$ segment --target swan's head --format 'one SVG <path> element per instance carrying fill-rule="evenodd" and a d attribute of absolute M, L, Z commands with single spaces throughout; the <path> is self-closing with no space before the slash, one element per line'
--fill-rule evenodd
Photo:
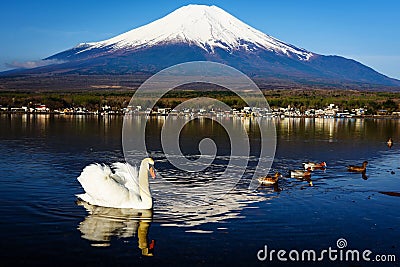
<path fill-rule="evenodd" d="M 148 166 L 146 166 L 152 178 L 155 179 L 156 175 L 155 176 L 154 164 L 154 160 L 151 158 L 147 158 L 142 161 L 142 165 L 144 163 Z"/>

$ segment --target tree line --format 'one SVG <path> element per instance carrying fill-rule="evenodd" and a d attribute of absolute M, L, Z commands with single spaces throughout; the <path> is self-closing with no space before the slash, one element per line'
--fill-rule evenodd
<path fill-rule="evenodd" d="M 366 108 L 368 114 L 374 114 L 380 110 L 385 110 L 388 112 L 400 111 L 400 93 L 394 92 L 371 92 L 335 90 L 267 90 L 263 92 L 271 108 L 288 107 L 288 106 L 298 108 L 301 110 L 324 108 L 330 104 L 334 104 L 345 110 L 350 110 L 356 108 Z M 127 107 L 134 92 L 120 92 L 106 91 L 104 92 L 65 92 L 61 93 L 49 92 L 42 92 L 38 93 L 30 92 L 0 92 L 0 106 L 5 107 L 19 107 L 24 106 L 31 107 L 37 104 L 42 104 L 53 110 L 58 109 L 78 107 L 84 107 L 89 110 L 97 110 L 106 105 L 116 109 Z M 247 105 L 244 101 L 232 92 L 221 90 L 212 91 L 184 90 L 172 90 L 157 102 L 157 107 L 167 107 L 172 108 L 189 99 L 199 97 L 207 97 L 214 98 L 223 102 L 233 108 L 240 109 Z"/>

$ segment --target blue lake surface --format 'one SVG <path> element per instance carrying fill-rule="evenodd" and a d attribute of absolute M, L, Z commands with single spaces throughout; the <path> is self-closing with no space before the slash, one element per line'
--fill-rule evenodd
<path fill-rule="evenodd" d="M 75 195 L 83 192 L 77 178 L 85 166 L 94 162 L 110 164 L 124 161 L 121 138 L 123 118 L 117 117 L 30 115 L 0 115 L 0 188 L 1 266 L 158 266 L 260 266 L 271 265 L 309 266 L 310 262 L 281 262 L 276 259 L 272 262 L 257 260 L 257 252 L 267 245 L 269 249 L 299 250 L 310 249 L 320 251 L 329 247 L 336 248 L 338 238 L 346 238 L 348 249 L 371 250 L 374 254 L 396 255 L 397 261 L 384 263 L 366 262 L 324 261 L 324 265 L 341 266 L 400 266 L 400 120 L 348 119 L 276 119 L 277 147 L 271 173 L 278 171 L 285 175 L 292 169 L 299 169 L 304 161 L 326 161 L 328 166 L 326 170 L 315 170 L 312 174 L 313 187 L 306 181 L 283 177 L 276 186 L 262 186 L 253 191 L 239 185 L 223 199 L 211 204 L 187 207 L 181 203 L 188 197 L 184 191 L 169 195 L 168 187 L 152 184 L 154 192 L 154 208 L 152 212 L 144 212 L 96 207 L 78 201 Z M 215 178 L 224 166 L 230 146 L 229 140 L 221 127 L 210 121 L 192 121 L 184 128 L 180 137 L 182 151 L 191 155 L 198 155 L 198 142 L 205 137 L 214 138 L 219 151 L 213 167 L 191 178 L 171 168 L 164 156 L 158 140 L 162 119 L 152 118 L 147 123 L 149 151 L 155 160 L 157 171 L 165 177 L 170 177 L 172 183 L 196 183 L 196 178 L 203 183 Z M 249 170 L 257 158 L 257 146 L 260 136 L 252 118 L 242 119 L 256 152 L 250 157 Z M 365 160 L 369 161 L 366 176 L 347 172 L 346 164 L 360 165 Z M 153 239 L 155 245 L 152 258 L 143 255 Z M 394 139 L 394 146 L 389 149 L 385 143 L 389 136 Z M 260 123 L 270 123 L 269 119 L 261 119 Z"/>

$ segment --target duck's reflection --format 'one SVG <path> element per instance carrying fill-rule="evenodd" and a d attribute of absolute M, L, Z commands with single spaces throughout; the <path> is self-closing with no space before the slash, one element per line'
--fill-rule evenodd
<path fill-rule="evenodd" d="M 259 191 L 263 191 L 267 192 L 271 191 L 273 192 L 280 193 L 282 190 L 283 189 L 279 187 L 279 183 L 277 181 L 277 183 L 270 185 L 260 185 L 258 188 Z"/>
<path fill-rule="evenodd" d="M 366 176 L 366 171 L 362 171 L 364 172 L 361 172 L 362 176 L 362 179 L 367 180 L 368 178 L 367 174 Z"/>
<path fill-rule="evenodd" d="M 393 146 L 393 142 L 392 138 L 389 138 L 387 142 L 387 145 L 389 149 Z"/>
<path fill-rule="evenodd" d="M 152 218 L 152 210 L 143 210 L 121 209 L 94 206 L 80 200 L 77 204 L 83 206 L 88 212 L 88 214 L 78 227 L 82 234 L 82 238 L 89 240 L 92 246 L 109 246 L 112 237 L 114 236 L 122 238 L 127 238 L 137 236 L 138 240 L 138 246 L 141 250 L 143 256 L 153 256 L 154 244 L 154 239 L 149 244 L 148 239 L 148 233 Z"/>
<path fill-rule="evenodd" d="M 306 176 L 303 180 L 307 182 L 310 187 L 314 186 L 312 180 L 311 181 L 311 176 L 307 177 Z"/>

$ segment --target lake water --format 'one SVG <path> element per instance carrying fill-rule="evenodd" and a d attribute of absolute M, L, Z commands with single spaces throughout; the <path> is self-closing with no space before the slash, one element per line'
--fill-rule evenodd
<path fill-rule="evenodd" d="M 283 177 L 276 186 L 263 186 L 253 191 L 246 187 L 246 172 L 237 187 L 222 199 L 206 205 L 188 206 L 183 204 L 189 196 L 183 190 L 170 192 L 167 185 L 156 180 L 152 185 L 154 195 L 154 210 L 146 212 L 95 207 L 78 201 L 75 195 L 83 192 L 77 178 L 84 167 L 93 162 L 110 164 L 124 161 L 121 140 L 123 117 L 0 115 L 0 182 L 1 266 L 158 266 L 233 266 L 286 265 L 275 258 L 272 262 L 257 260 L 257 253 L 267 245 L 269 249 L 299 250 L 310 249 L 320 251 L 331 247 L 337 249 L 337 239 L 344 238 L 347 242 L 346 249 L 371 250 L 374 254 L 396 255 L 397 261 L 388 263 L 366 262 L 324 261 L 325 265 L 342 266 L 398 266 L 400 258 L 400 120 L 346 119 L 289 119 L 275 120 L 277 135 L 277 149 L 271 172 L 278 171 L 286 176 L 290 169 L 299 169 L 304 161 L 326 161 L 328 166 L 326 170 L 315 170 L 312 174 L 312 186 L 306 181 Z M 196 120 L 189 123 L 182 131 L 180 142 L 183 152 L 195 158 L 198 153 L 198 142 L 205 137 L 215 138 L 218 149 L 217 157 L 210 168 L 190 176 L 173 169 L 163 155 L 158 138 L 163 119 L 149 119 L 147 127 L 150 153 L 155 160 L 157 172 L 178 188 L 180 183 L 191 184 L 201 192 L 201 184 L 214 179 L 224 168 L 230 148 L 229 139 L 221 127 L 209 120 Z M 242 120 L 249 135 L 252 146 L 257 146 L 260 136 L 253 119 L 230 118 L 229 120 Z M 346 164 L 360 165 L 365 159 L 369 162 L 366 175 L 346 172 Z M 257 161 L 257 147 L 251 153 L 248 167 L 251 173 L 252 163 Z M 395 143 L 391 149 L 386 146 L 387 137 L 392 137 Z M 290 262 L 285 264 L 309 266 L 310 262 Z M 259 119 L 261 123 L 271 123 L 270 119 Z M 155 245 L 152 251 L 148 250 L 152 239 Z"/>

